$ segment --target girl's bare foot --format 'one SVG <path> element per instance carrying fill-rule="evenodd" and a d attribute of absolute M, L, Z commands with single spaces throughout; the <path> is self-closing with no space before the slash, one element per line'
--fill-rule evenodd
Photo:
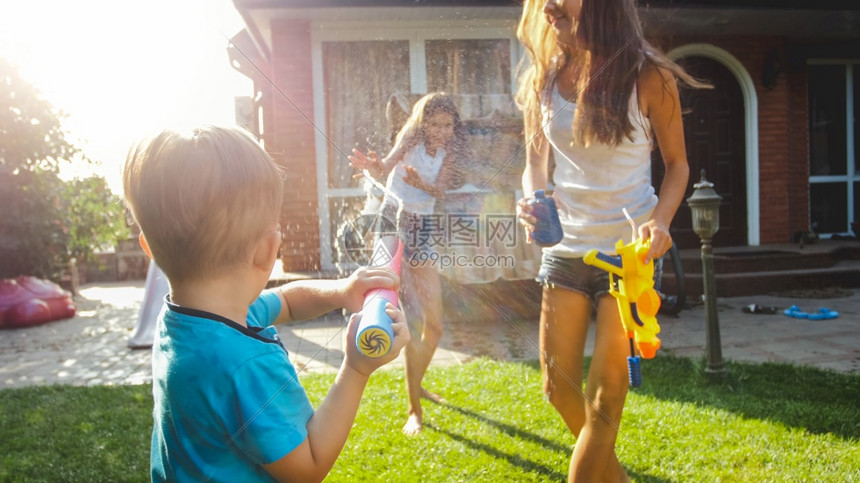
<path fill-rule="evenodd" d="M 429 400 L 435 403 L 440 404 L 447 402 L 439 395 L 428 391 L 422 387 L 421 390 L 421 397 Z"/>
<path fill-rule="evenodd" d="M 408 436 L 413 436 L 418 434 L 422 429 L 422 417 L 420 414 L 410 413 L 406 423 L 402 429 L 403 433 Z"/>

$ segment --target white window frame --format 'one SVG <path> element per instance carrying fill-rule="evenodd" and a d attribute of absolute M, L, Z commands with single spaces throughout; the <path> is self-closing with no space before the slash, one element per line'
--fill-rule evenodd
<path fill-rule="evenodd" d="M 856 196 L 860 196 L 854 189 L 854 183 L 860 183 L 860 170 L 856 169 L 856 160 L 854 130 L 855 117 L 854 106 L 854 99 L 859 93 L 853 91 L 854 75 L 860 75 L 860 59 L 809 59 L 806 65 L 837 65 L 845 67 L 845 74 L 846 104 L 845 108 L 846 124 L 846 175 L 819 175 L 815 176 L 809 175 L 809 185 L 820 183 L 842 183 L 847 185 L 847 216 L 846 225 L 849 229 L 845 232 L 833 233 L 820 233 L 820 235 L 846 234 L 850 233 L 850 224 L 857 219 L 854 210 L 854 201 Z M 812 213 L 808 213 L 811 221 Z"/>
<path fill-rule="evenodd" d="M 312 22 L 311 29 L 313 98 L 315 126 L 315 140 L 320 246 L 320 262 L 323 272 L 337 269 L 331 256 L 331 215 L 329 211 L 329 200 L 335 198 L 358 197 L 365 193 L 362 188 L 330 188 L 328 174 L 327 123 L 325 117 L 326 111 L 323 80 L 322 42 L 367 41 L 377 40 L 392 41 L 409 41 L 410 86 L 413 93 L 427 93 L 427 78 L 424 42 L 428 40 L 451 39 L 509 39 L 511 64 L 511 93 L 516 92 L 516 69 L 523 51 L 515 34 L 515 21 L 499 19 L 482 21 L 480 28 L 467 21 L 425 22 L 398 22 L 394 28 L 390 22 Z"/>

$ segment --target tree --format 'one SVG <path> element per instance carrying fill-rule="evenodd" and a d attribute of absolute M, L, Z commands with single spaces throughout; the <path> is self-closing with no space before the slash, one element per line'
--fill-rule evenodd
<path fill-rule="evenodd" d="M 68 225 L 68 254 L 80 261 L 89 261 L 95 248 L 113 245 L 118 239 L 127 237 L 130 233 L 121 199 L 110 191 L 104 178 L 97 176 L 82 179 L 75 179 L 65 183 L 62 196 Z"/>
<path fill-rule="evenodd" d="M 63 267 L 68 261 L 67 247 L 68 236 L 62 221 L 61 201 L 58 195 L 62 187 L 62 182 L 54 173 L 37 170 L 20 169 L 15 171 L 4 170 L 0 175 L 0 259 L 0 278 L 14 277 L 20 275 L 33 275 L 44 278 L 56 279 Z"/>
<path fill-rule="evenodd" d="M 65 134 L 61 126 L 62 114 L 55 111 L 54 107 L 40 96 L 37 90 L 19 75 L 5 59 L 0 58 L 0 170 L 15 175 L 24 170 L 39 173 L 58 173 L 60 162 L 72 159 L 79 151 L 65 139 Z"/>
<path fill-rule="evenodd" d="M 103 179 L 95 177 L 66 184 L 58 177 L 60 165 L 78 157 L 85 159 L 77 148 L 66 139 L 61 123 L 63 116 L 47 101 L 41 98 L 36 89 L 21 77 L 8 62 L 0 57 L 0 278 L 29 275 L 57 280 L 72 255 L 86 259 L 95 247 L 108 241 L 110 232 L 121 235 L 128 233 L 118 202 L 107 190 Z"/>

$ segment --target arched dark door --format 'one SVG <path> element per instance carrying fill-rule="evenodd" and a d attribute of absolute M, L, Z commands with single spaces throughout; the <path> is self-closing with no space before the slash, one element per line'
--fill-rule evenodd
<path fill-rule="evenodd" d="M 690 167 L 690 178 L 685 199 L 692 194 L 694 184 L 700 180 L 700 170 L 705 169 L 707 179 L 713 183 L 716 191 L 723 198 L 720 211 L 720 228 L 713 241 L 714 246 L 735 246 L 747 244 L 746 160 L 744 106 L 742 92 L 735 77 L 725 66 L 714 60 L 704 57 L 693 56 L 680 59 L 678 63 L 697 79 L 702 79 L 713 85 L 714 89 L 695 89 L 682 87 L 680 92 L 681 98 L 687 156 Z M 700 240 L 692 230 L 691 211 L 686 202 L 682 202 L 671 227 L 672 238 L 680 248 L 692 248 L 700 246 Z M 658 149 L 652 157 L 653 179 L 654 185 L 658 190 L 663 177 L 663 163 Z"/>

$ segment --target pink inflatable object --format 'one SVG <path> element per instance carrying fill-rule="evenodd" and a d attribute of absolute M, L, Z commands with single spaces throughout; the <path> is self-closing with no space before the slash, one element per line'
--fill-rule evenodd
<path fill-rule="evenodd" d="M 26 327 L 73 317 L 76 312 L 76 307 L 69 293 L 53 282 L 30 276 L 21 276 L 16 278 L 0 280 L 0 328 Z"/>

